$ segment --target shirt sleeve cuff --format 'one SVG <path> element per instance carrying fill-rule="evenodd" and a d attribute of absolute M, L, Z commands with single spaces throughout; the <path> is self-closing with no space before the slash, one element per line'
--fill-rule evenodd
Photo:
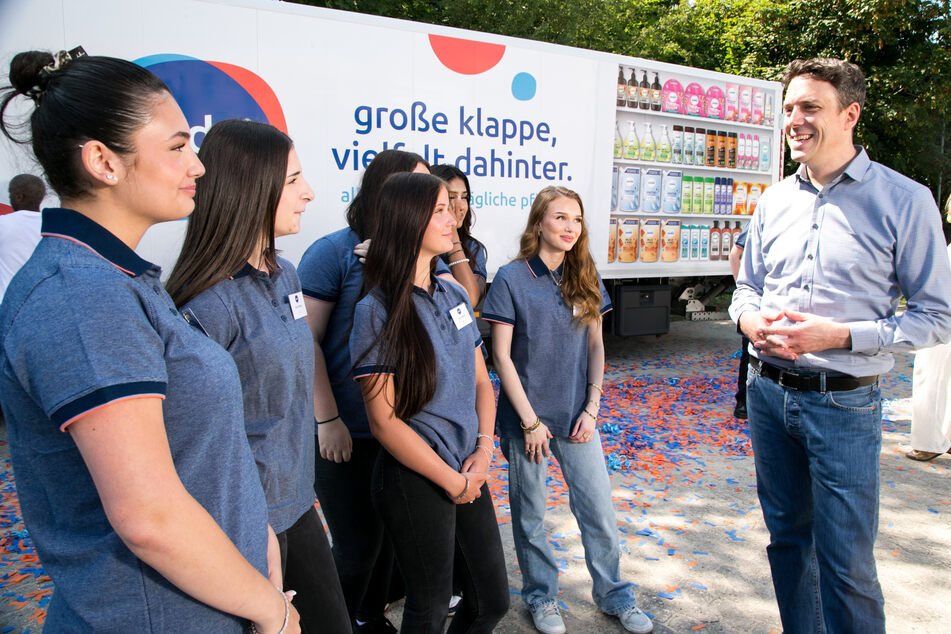
<path fill-rule="evenodd" d="M 61 431 L 65 431 L 68 425 L 84 415 L 109 404 L 130 398 L 147 397 L 165 398 L 166 384 L 163 382 L 135 382 L 104 387 L 72 401 L 60 407 L 49 416 L 59 426 Z"/>
<path fill-rule="evenodd" d="M 876 322 L 872 321 L 862 321 L 860 322 L 853 322 L 849 324 L 852 351 L 867 354 L 874 354 L 880 351 L 881 348 L 879 334 Z"/>

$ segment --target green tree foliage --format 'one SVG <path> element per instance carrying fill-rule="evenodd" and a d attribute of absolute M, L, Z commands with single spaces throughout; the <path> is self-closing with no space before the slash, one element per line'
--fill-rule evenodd
<path fill-rule="evenodd" d="M 861 65 L 868 78 L 868 99 L 856 136 L 873 158 L 929 185 L 942 202 L 951 192 L 951 125 L 946 124 L 951 104 L 951 11 L 948 0 L 443 0 L 300 0 L 308 4 L 407 19 L 617 53 L 770 80 L 780 79 L 785 66 L 791 59 L 821 56 L 844 58 Z"/>

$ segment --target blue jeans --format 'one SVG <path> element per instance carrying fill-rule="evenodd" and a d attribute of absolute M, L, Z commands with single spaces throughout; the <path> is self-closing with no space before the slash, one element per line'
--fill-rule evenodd
<path fill-rule="evenodd" d="M 879 459 L 881 444 L 881 396 L 878 384 L 842 391 L 821 393 L 788 389 L 761 375 L 750 365 L 747 401 L 759 496 L 770 538 L 767 553 L 784 630 L 788 633 L 885 633 L 884 600 L 877 578 L 873 549 L 878 527 Z"/>
<path fill-rule="evenodd" d="M 550 439 L 550 450 L 559 463 L 569 491 L 569 506 L 580 527 L 586 564 L 593 581 L 592 596 L 597 606 L 605 613 L 615 615 L 637 605 L 632 583 L 620 581 L 618 531 L 615 511 L 611 497 L 611 484 L 606 467 L 599 435 L 595 433 L 594 438 L 586 443 L 573 443 L 563 436 Z M 546 509 L 548 460 L 544 459 L 540 465 L 531 461 L 524 455 L 524 440 L 520 438 L 502 438 L 500 445 L 509 465 L 509 493 L 514 541 L 523 580 L 521 596 L 528 608 L 533 611 L 542 604 L 558 601 L 558 569 L 548 541 L 544 523 Z"/>

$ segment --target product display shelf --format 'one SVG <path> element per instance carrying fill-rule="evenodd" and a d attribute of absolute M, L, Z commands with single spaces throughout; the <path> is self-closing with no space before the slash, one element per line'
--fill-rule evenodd
<path fill-rule="evenodd" d="M 648 161 L 637 159 L 632 159 L 614 158 L 613 163 L 621 165 L 630 165 L 656 167 L 668 169 L 680 169 L 686 171 L 697 171 L 714 173 L 729 176 L 736 174 L 741 174 L 749 176 L 762 176 L 768 180 L 770 177 L 770 172 L 766 171 L 735 168 L 727 168 L 691 165 L 679 163 Z"/>
<path fill-rule="evenodd" d="M 608 273 L 613 270 L 636 269 L 637 277 L 689 277 L 697 274 L 698 268 L 702 268 L 707 275 L 730 275 L 731 271 L 728 260 L 679 260 L 671 262 L 643 262 L 639 260 L 634 262 L 627 262 L 617 261 L 603 265 Z"/>
<path fill-rule="evenodd" d="M 697 219 L 740 221 L 747 221 L 751 218 L 751 214 L 729 214 L 689 213 L 675 212 L 671 213 L 660 211 L 652 212 L 611 210 L 610 215 L 617 216 L 630 217 L 668 219 L 684 218 Z"/>
<path fill-rule="evenodd" d="M 679 123 L 683 123 L 692 127 L 701 127 L 705 129 L 708 127 L 727 126 L 733 126 L 761 131 L 768 133 L 772 132 L 774 126 L 770 125 L 758 124 L 722 119 L 697 116 L 679 113 L 674 113 L 618 106 L 616 112 L 643 116 L 667 118 L 675 120 Z"/>

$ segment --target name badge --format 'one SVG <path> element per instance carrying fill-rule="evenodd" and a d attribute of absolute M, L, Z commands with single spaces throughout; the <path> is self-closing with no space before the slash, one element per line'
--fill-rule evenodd
<path fill-rule="evenodd" d="M 467 309 L 465 303 L 461 303 L 450 310 L 450 315 L 458 331 L 459 330 L 472 323 L 472 317 Z"/>
<path fill-rule="evenodd" d="M 305 317 L 307 314 L 306 308 L 303 297 L 302 292 L 297 292 L 288 295 L 288 298 L 293 316 L 295 320 Z"/>

